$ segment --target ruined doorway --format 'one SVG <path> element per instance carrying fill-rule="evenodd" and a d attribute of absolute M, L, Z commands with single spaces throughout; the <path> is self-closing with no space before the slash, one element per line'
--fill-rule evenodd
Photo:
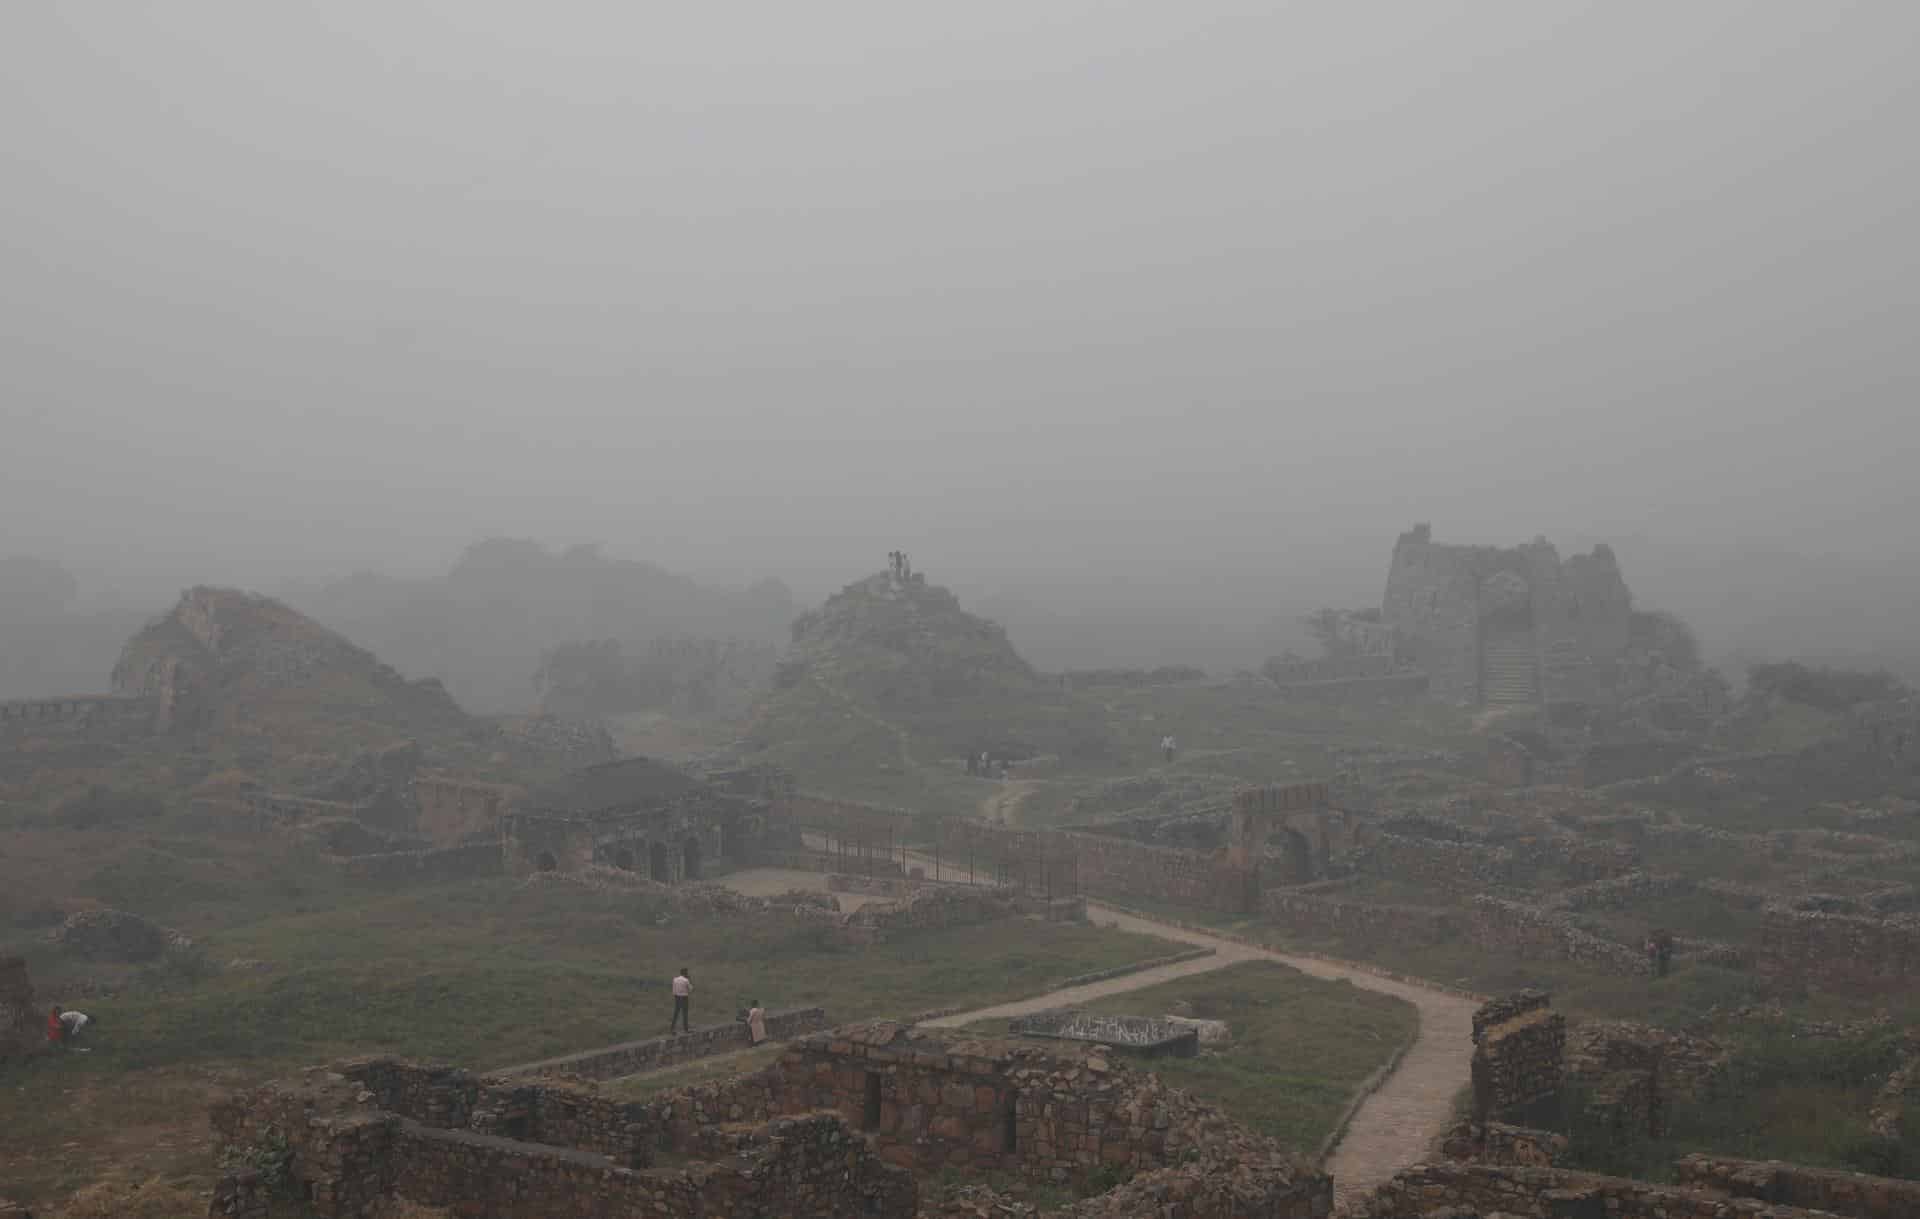
<path fill-rule="evenodd" d="M 862 1129 L 866 1131 L 876 1131 L 880 1128 L 882 1103 L 882 1085 L 881 1076 L 876 1072 L 865 1072 L 864 1077 L 864 1090 L 862 1120 Z"/>
<path fill-rule="evenodd" d="M 1284 884 L 1307 884 L 1314 879 L 1314 868 L 1312 848 L 1306 836 L 1299 831 L 1288 827 L 1283 827 L 1278 835 L 1283 846 L 1283 857 Z"/>
<path fill-rule="evenodd" d="M 668 883 L 672 880 L 669 855 L 666 845 L 660 842 L 652 842 L 649 848 L 649 876 L 657 882 Z"/>
<path fill-rule="evenodd" d="M 1002 1107 L 1001 1152 L 1009 1154 L 1017 1152 L 1017 1093 L 1009 1090 L 1003 1098 Z"/>
<path fill-rule="evenodd" d="M 697 838 L 689 837 L 686 842 L 683 849 L 683 875 L 686 880 L 695 880 L 700 877 L 701 855 L 701 849 Z"/>
<path fill-rule="evenodd" d="M 621 870 L 630 872 L 634 870 L 636 863 L 632 850 L 625 848 L 621 848 L 615 851 L 612 861 L 615 867 Z"/>
<path fill-rule="evenodd" d="M 538 871 L 545 872 L 553 872 L 557 870 L 557 860 L 551 851 L 542 851 L 536 859 L 535 864 Z"/>

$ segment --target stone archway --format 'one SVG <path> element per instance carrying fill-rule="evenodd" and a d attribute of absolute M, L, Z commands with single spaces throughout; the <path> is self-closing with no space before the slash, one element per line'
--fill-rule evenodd
<path fill-rule="evenodd" d="M 1316 879 L 1316 864 L 1314 851 L 1306 835 L 1291 826 L 1281 826 L 1275 836 L 1283 848 L 1283 861 L 1284 875 L 1281 884 L 1304 884 Z"/>
<path fill-rule="evenodd" d="M 621 870 L 631 872 L 635 870 L 636 862 L 633 851 L 629 848 L 622 847 L 615 850 L 612 856 L 612 862 L 615 867 Z"/>
<path fill-rule="evenodd" d="M 536 869 L 541 872 L 557 872 L 558 862 L 552 851 L 541 851 L 537 857 L 535 863 Z"/>
<path fill-rule="evenodd" d="M 672 879 L 670 858 L 666 843 L 655 841 L 649 845 L 649 876 L 654 880 L 661 883 L 670 883 Z"/>
<path fill-rule="evenodd" d="M 697 837 L 689 836 L 684 845 L 683 852 L 683 878 L 690 881 L 700 879 L 702 851 Z"/>

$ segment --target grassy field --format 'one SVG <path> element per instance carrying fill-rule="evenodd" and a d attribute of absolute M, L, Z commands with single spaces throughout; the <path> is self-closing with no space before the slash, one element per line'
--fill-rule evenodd
<path fill-rule="evenodd" d="M 1350 982 L 1315 979 L 1280 964 L 1254 961 L 1094 1001 L 1088 1010 L 1131 1015 L 1165 1015 L 1181 1002 L 1193 1017 L 1226 1020 L 1232 1031 L 1232 1044 L 1190 1059 L 1161 1058 L 1146 1066 L 1170 1084 L 1192 1090 L 1248 1126 L 1272 1136 L 1304 1154 L 1311 1154 L 1330 1131 L 1363 1080 L 1412 1040 L 1417 1028 L 1416 1010 L 1405 1001 L 1355 987 Z M 1004 1020 L 973 1025 L 975 1031 L 1005 1035 Z"/>
<path fill-rule="evenodd" d="M 206 961 L 260 961 L 259 970 L 152 970 L 124 994 L 74 1003 L 100 1021 L 90 1054 L 38 1059 L 0 1079 L 0 1178 L 27 1201 L 51 1199 L 110 1174 L 206 1174 L 205 1103 L 226 1088 L 345 1054 L 389 1052 L 489 1069 L 664 1032 L 671 1005 L 666 983 L 682 963 L 694 970 L 696 1022 L 730 1020 L 737 1004 L 754 997 L 775 1008 L 819 1003 L 836 1021 L 964 1003 L 994 1003 L 1041 992 L 1068 976 L 1165 954 L 1167 942 L 1096 927 L 1020 921 L 907 935 L 871 949 L 834 948 L 817 930 L 781 917 L 682 918 L 643 898 L 557 883 L 523 884 L 501 880 L 421 890 L 326 910 L 275 917 L 204 937 Z M 42 987 L 48 1002 L 68 998 Z"/>

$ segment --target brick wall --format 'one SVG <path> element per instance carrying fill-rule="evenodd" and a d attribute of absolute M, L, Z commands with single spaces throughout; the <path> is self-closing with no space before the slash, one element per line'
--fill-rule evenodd
<path fill-rule="evenodd" d="M 1565 960 L 1606 972 L 1629 976 L 1646 975 L 1651 969 L 1643 952 L 1592 934 L 1574 926 L 1564 913 L 1483 895 L 1474 898 L 1464 926 L 1470 943 L 1490 952 L 1532 958 Z"/>
<path fill-rule="evenodd" d="M 1360 869 L 1384 876 L 1434 884 L 1449 888 L 1467 887 L 1476 889 L 1511 883 L 1514 871 L 1514 854 L 1504 847 L 1426 839 L 1407 838 L 1382 832 L 1363 850 L 1358 861 Z"/>
<path fill-rule="evenodd" d="M 455 846 L 476 835 L 498 834 L 500 817 L 525 794 L 521 789 L 507 785 L 466 781 L 442 775 L 420 775 L 413 780 L 412 791 L 418 810 L 416 828 L 438 846 Z"/>

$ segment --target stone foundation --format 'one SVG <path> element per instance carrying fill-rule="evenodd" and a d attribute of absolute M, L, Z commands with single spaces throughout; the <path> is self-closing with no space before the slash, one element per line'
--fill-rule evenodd
<path fill-rule="evenodd" d="M 1008 1022 L 1009 1035 L 1095 1043 L 1145 1057 L 1168 1055 L 1191 1057 L 1199 1052 L 1199 1030 L 1195 1027 L 1160 1018 L 1102 1014 L 1063 1009 L 1014 1018 Z"/>

